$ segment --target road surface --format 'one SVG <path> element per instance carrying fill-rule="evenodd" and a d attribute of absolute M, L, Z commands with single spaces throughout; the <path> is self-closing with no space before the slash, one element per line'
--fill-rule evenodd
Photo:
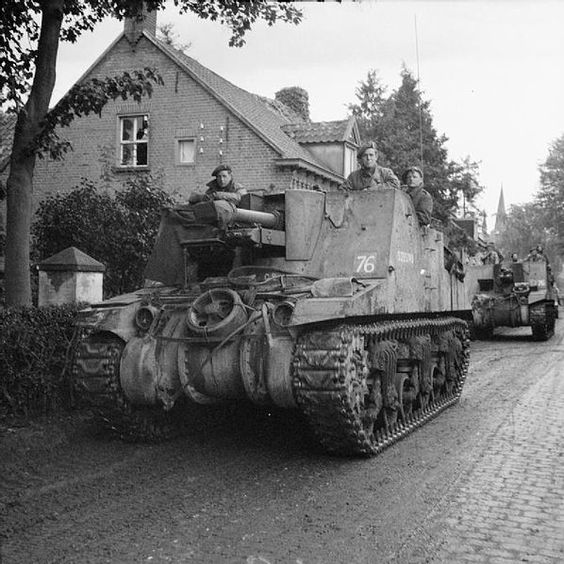
<path fill-rule="evenodd" d="M 299 416 L 282 412 L 264 413 L 241 409 L 196 421 L 185 437 L 160 445 L 125 444 L 103 434 L 78 415 L 40 421 L 25 427 L 3 428 L 0 433 L 0 551 L 3 563 L 247 563 L 421 563 L 425 562 L 564 563 L 564 364 L 563 321 L 558 321 L 556 336 L 547 342 L 532 342 L 529 329 L 508 330 L 490 342 L 473 342 L 469 373 L 460 403 L 375 458 L 342 459 L 328 456 L 318 449 Z"/>

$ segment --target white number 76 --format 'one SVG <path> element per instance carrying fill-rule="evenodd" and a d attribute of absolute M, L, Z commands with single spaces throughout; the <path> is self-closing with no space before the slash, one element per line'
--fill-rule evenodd
<path fill-rule="evenodd" d="M 357 273 L 374 273 L 376 266 L 376 257 L 373 253 L 368 255 L 357 255 L 356 260 L 358 262 L 356 270 Z"/>

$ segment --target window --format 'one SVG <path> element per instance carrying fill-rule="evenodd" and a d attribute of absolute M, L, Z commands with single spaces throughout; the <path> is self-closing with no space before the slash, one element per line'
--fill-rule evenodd
<path fill-rule="evenodd" d="M 177 144 L 178 164 L 193 164 L 195 160 L 195 139 L 177 139 L 178 146 Z"/>
<path fill-rule="evenodd" d="M 148 115 L 138 115 L 134 116 L 125 116 L 120 118 L 120 145 L 119 162 L 120 166 L 137 167 L 144 167 L 148 165 Z"/>
<path fill-rule="evenodd" d="M 353 171 L 357 168 L 356 151 L 349 146 L 345 146 L 344 165 L 344 171 L 343 175 L 345 178 Z"/>

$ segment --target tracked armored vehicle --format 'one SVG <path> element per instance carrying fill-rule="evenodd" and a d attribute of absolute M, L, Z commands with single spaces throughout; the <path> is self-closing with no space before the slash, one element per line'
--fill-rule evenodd
<path fill-rule="evenodd" d="M 241 401 L 301 410 L 322 446 L 331 453 L 373 455 L 420 426 L 459 399 L 470 359 L 466 317 L 471 312 L 463 279 L 445 268 L 443 234 L 431 228 L 420 228 L 411 199 L 399 190 L 332 192 L 293 189 L 280 194 L 247 195 L 239 208 L 221 200 L 166 210 L 147 276 L 160 283 L 92 306 L 82 312 L 79 322 L 81 338 L 73 369 L 76 393 L 98 409 L 107 423 L 125 436 L 149 436 L 166 430 L 177 403 L 183 399 L 189 405 Z"/>
<path fill-rule="evenodd" d="M 525 260 L 511 263 L 489 264 L 468 267 L 468 287 L 473 295 L 471 299 L 473 332 L 477 338 L 486 339 L 491 338 L 498 327 L 510 327 L 531 326 L 533 339 L 541 341 L 546 340 L 553 336 L 558 309 L 558 295 L 552 280 L 547 260 L 531 261 Z"/>

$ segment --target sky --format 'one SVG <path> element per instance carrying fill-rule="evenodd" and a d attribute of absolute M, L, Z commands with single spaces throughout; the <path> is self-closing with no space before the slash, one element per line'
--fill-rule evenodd
<path fill-rule="evenodd" d="M 388 93 L 400 86 L 403 65 L 419 79 L 424 98 L 430 102 L 436 130 L 447 138 L 448 158 L 459 161 L 468 156 L 479 163 L 479 181 L 486 188 L 476 203 L 488 214 L 488 228 L 492 229 L 502 186 L 506 207 L 531 201 L 539 187 L 539 165 L 546 160 L 551 144 L 564 133 L 564 0 L 446 0 L 430 2 L 422 0 L 389 0 L 345 2 L 302 2 L 295 4 L 305 13 L 300 25 L 279 23 L 272 27 L 259 23 L 249 32 L 244 48 L 228 47 L 230 31 L 217 23 L 203 21 L 190 14 L 180 15 L 171 3 L 158 15 L 158 25 L 172 24 L 179 43 L 191 44 L 187 54 L 241 88 L 271 98 L 282 87 L 300 86 L 309 93 L 310 114 L 313 121 L 329 121 L 347 118 L 347 104 L 356 102 L 355 90 L 371 69 L 376 70 Z M 108 19 L 74 45 L 61 45 L 53 103 L 61 97 L 122 31 L 123 23 Z"/>

